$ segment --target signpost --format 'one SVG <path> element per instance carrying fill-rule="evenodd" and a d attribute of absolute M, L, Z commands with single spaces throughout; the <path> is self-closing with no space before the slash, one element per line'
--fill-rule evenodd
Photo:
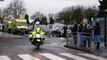
<path fill-rule="evenodd" d="M 107 9 L 104 11 L 105 15 L 104 27 L 104 45 L 107 46 L 106 38 L 107 32 L 106 31 L 107 27 L 106 24 L 107 20 L 106 22 L 107 18 Z"/>

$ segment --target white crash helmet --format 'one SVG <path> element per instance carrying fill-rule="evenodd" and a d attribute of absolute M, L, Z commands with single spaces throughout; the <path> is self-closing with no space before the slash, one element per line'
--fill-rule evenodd
<path fill-rule="evenodd" d="M 38 21 L 37 20 L 36 25 L 39 25 L 41 23 Z"/>

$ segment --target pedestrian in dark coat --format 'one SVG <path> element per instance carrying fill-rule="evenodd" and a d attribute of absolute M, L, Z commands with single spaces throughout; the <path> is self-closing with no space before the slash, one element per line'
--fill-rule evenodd
<path fill-rule="evenodd" d="M 72 34 L 74 38 L 74 44 L 77 44 L 77 36 L 78 24 L 76 22 L 73 26 L 72 30 Z"/>
<path fill-rule="evenodd" d="M 86 45 L 85 41 L 86 43 L 86 34 L 85 34 L 87 31 L 87 24 L 85 23 L 81 23 L 78 30 L 80 34 L 80 45 L 85 47 Z"/>
<path fill-rule="evenodd" d="M 101 30 L 100 32 L 100 27 L 98 22 L 96 22 L 96 23 L 93 29 L 94 29 L 94 31 L 95 43 L 97 44 L 96 49 L 99 49 L 101 41 L 101 35 L 100 34 Z"/>
<path fill-rule="evenodd" d="M 83 23 L 81 23 L 78 28 L 78 32 L 82 32 L 83 30 Z"/>
<path fill-rule="evenodd" d="M 78 24 L 76 23 L 73 25 L 72 32 L 77 32 L 78 28 Z M 78 34 L 76 33 L 72 34 L 74 35 Z"/>
<path fill-rule="evenodd" d="M 64 36 L 66 39 L 67 32 L 67 28 L 68 30 L 66 23 L 64 27 L 63 26 L 64 32 Z"/>
<path fill-rule="evenodd" d="M 91 48 L 91 41 L 92 29 L 90 25 L 87 25 L 87 28 L 86 39 L 88 43 L 87 42 L 89 48 L 90 46 Z"/>

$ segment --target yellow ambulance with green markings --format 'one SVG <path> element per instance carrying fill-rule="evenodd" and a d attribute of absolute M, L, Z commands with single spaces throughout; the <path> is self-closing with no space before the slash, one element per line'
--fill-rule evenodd
<path fill-rule="evenodd" d="M 13 20 L 8 20 L 4 22 L 4 31 L 10 33 L 27 33 L 28 32 L 27 29 L 28 29 L 27 20 L 25 19 L 11 19 Z"/>

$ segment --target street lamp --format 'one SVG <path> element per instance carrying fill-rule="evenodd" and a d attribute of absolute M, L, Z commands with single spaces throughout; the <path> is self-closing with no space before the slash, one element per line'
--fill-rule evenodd
<path fill-rule="evenodd" d="M 106 24 L 107 20 L 106 22 L 107 18 L 107 9 L 105 9 L 104 14 L 105 12 L 105 16 L 104 27 L 104 42 L 105 48 L 107 46 L 106 37 L 106 32 L 107 34 L 106 28 L 107 28 Z"/>

